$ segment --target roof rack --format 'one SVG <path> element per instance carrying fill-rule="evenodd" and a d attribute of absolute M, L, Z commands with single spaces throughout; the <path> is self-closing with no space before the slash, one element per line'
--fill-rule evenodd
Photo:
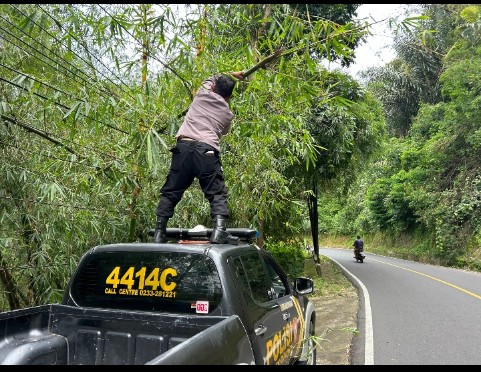
<path fill-rule="evenodd" d="M 166 228 L 166 236 L 167 240 L 185 240 L 189 241 L 193 240 L 208 241 L 214 229 L 212 228 L 207 228 L 201 225 L 195 227 L 190 229 L 186 228 Z M 228 228 L 225 230 L 233 236 L 239 237 L 240 240 L 249 242 L 259 237 L 260 235 L 259 231 L 253 229 L 245 228 Z M 150 229 L 147 234 L 152 237 L 154 236 L 155 229 Z"/>

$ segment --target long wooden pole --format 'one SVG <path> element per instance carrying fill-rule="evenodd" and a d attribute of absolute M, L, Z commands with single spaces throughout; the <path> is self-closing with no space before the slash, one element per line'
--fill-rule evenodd
<path fill-rule="evenodd" d="M 245 78 L 255 72 L 259 69 L 263 67 L 268 63 L 275 59 L 276 59 L 282 54 L 282 50 L 278 49 L 272 54 L 261 61 L 251 68 L 244 72 L 243 73 L 243 77 Z"/>

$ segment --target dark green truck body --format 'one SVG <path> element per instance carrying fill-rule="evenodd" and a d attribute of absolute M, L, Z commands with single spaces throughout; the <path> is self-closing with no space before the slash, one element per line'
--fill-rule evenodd
<path fill-rule="evenodd" d="M 52 304 L 0 313 L 0 364 L 59 365 L 228 364 L 315 364 L 315 343 L 312 339 L 316 313 L 306 294 L 312 292 L 312 279 L 298 278 L 292 282 L 269 254 L 252 243 L 253 231 L 246 229 L 228 229 L 243 239 L 239 245 L 211 244 L 208 240 L 210 228 L 200 234 L 186 229 L 167 229 L 174 242 L 158 244 L 152 243 L 125 243 L 97 246 L 85 253 L 71 279 L 61 304 Z"/>

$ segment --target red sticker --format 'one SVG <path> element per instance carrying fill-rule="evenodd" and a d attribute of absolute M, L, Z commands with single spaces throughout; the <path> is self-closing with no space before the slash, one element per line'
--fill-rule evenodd
<path fill-rule="evenodd" d="M 207 301 L 197 301 L 196 304 L 196 313 L 199 313 L 208 314 L 209 310 L 209 302 Z"/>

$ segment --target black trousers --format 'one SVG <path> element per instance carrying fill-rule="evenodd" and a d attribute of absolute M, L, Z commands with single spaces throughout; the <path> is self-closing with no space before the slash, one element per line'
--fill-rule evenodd
<path fill-rule="evenodd" d="M 228 191 L 224 181 L 222 166 L 219 151 L 206 143 L 195 141 L 179 140 L 176 145 L 170 150 L 172 154 L 170 170 L 166 180 L 160 191 L 160 197 L 156 212 L 157 217 L 172 217 L 176 206 L 181 199 L 186 189 L 191 185 L 195 178 L 197 178 L 205 197 L 210 204 L 212 219 L 216 215 L 221 215 L 229 218 L 229 213 L 227 203 Z"/>

